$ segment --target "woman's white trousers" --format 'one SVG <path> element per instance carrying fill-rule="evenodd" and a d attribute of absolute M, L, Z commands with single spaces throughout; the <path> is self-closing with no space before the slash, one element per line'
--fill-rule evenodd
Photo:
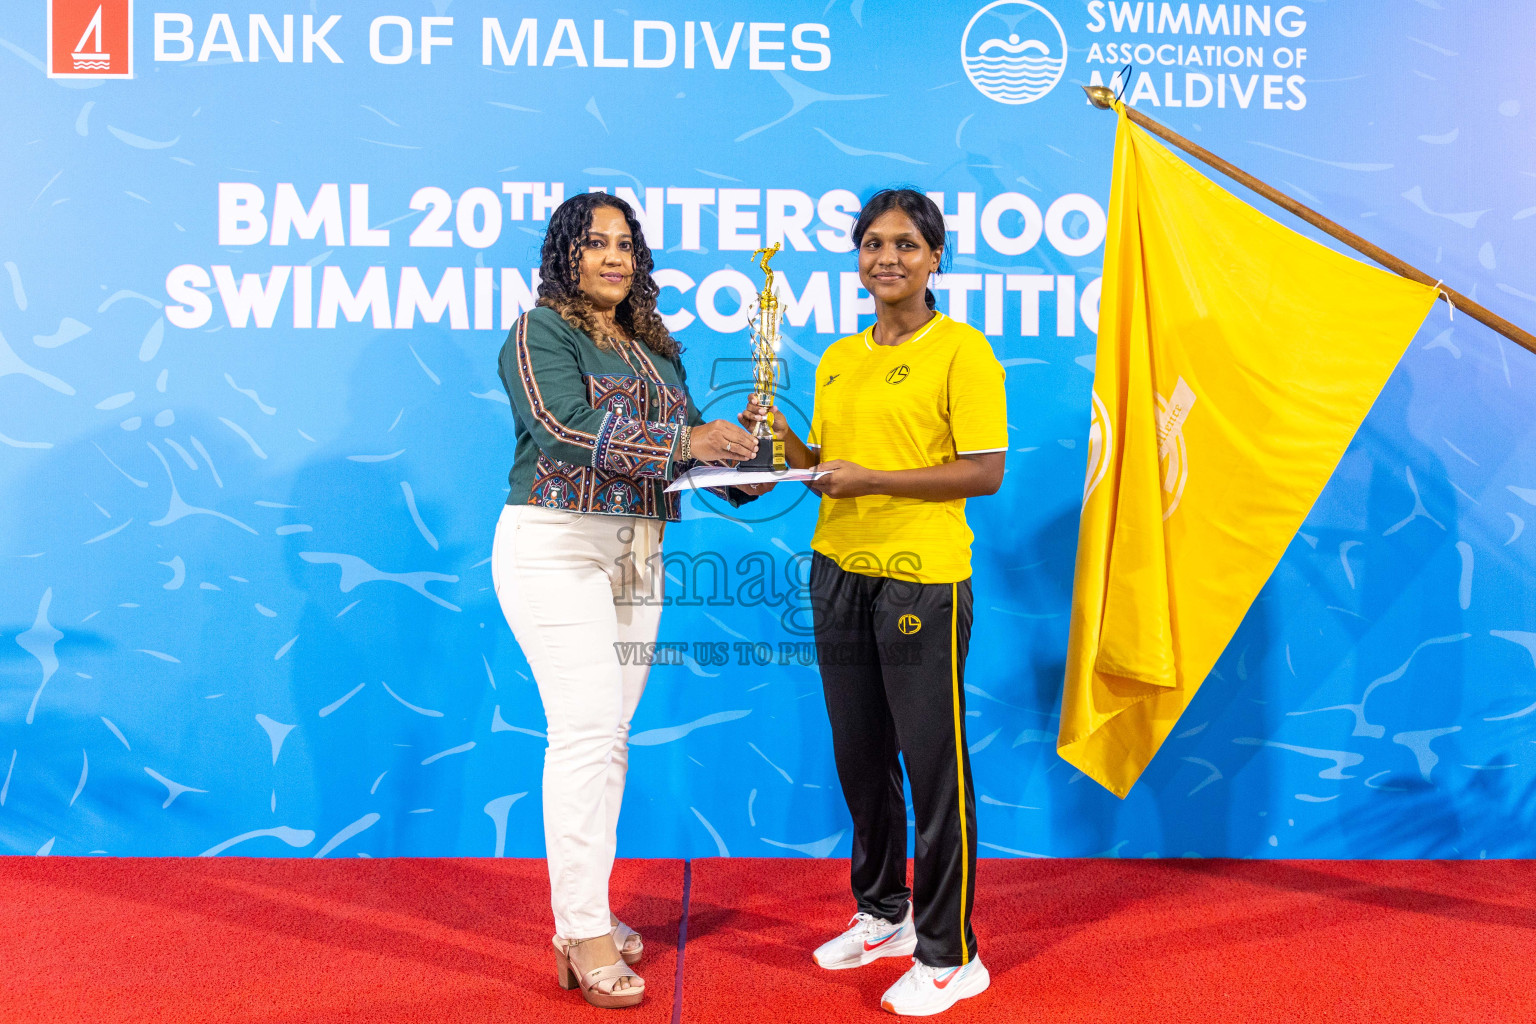
<path fill-rule="evenodd" d="M 591 938 L 610 930 L 608 888 L 627 769 L 630 722 L 646 684 L 649 657 L 619 657 L 619 646 L 652 644 L 656 639 L 661 609 L 662 575 L 660 561 L 661 521 L 510 505 L 503 508 L 496 530 L 492 558 L 493 581 L 500 606 L 532 670 L 548 722 L 543 782 L 543 814 L 552 903 L 557 935 L 571 939 Z"/>

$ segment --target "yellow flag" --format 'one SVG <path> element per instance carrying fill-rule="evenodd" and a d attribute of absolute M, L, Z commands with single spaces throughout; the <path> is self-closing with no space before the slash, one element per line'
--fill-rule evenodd
<path fill-rule="evenodd" d="M 1272 220 L 1213 184 L 1131 122 L 1121 108 L 1117 133 L 1097 351 L 1088 473 L 1080 525 L 1058 752 L 1118 796 L 1125 796 L 1196 693 L 1300 526 L 1437 295 L 1435 290 L 1334 252 Z"/>

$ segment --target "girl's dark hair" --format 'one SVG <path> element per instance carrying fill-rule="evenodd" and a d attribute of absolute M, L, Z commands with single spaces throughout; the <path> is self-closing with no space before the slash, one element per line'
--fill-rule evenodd
<path fill-rule="evenodd" d="M 948 253 L 946 243 L 946 229 L 942 211 L 927 195 L 914 189 L 905 187 L 880 190 L 864 205 L 853 228 L 852 235 L 856 251 L 861 245 L 865 233 L 877 218 L 891 210 L 899 210 L 907 215 L 930 248 L 941 254 L 938 272 L 944 272 L 948 266 Z M 925 300 L 929 309 L 936 309 L 936 300 L 931 290 L 925 290 Z"/>
<path fill-rule="evenodd" d="M 603 193 L 581 193 L 566 200 L 552 213 L 542 247 L 538 304 L 556 310 L 565 320 L 589 336 L 601 348 L 612 347 L 607 335 L 600 327 L 589 299 L 580 290 L 580 263 L 597 207 L 609 207 L 622 212 L 632 237 L 633 273 L 629 295 L 614 309 L 617 322 L 655 352 L 670 359 L 680 351 L 679 343 L 671 337 L 655 308 L 659 289 L 651 275 L 654 259 L 631 207 L 618 197 Z"/>

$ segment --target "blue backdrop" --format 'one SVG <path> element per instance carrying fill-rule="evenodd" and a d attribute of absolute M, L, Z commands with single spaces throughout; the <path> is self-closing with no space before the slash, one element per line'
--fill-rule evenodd
<path fill-rule="evenodd" d="M 953 257 L 940 306 L 984 329 L 1007 369 L 1012 449 L 1001 493 L 974 502 L 976 615 L 967 686 L 982 852 L 995 855 L 1460 857 L 1536 855 L 1536 637 L 1531 586 L 1536 509 L 1536 360 L 1442 305 L 1429 317 L 1306 524 L 1173 737 L 1123 804 L 1076 773 L 1053 753 L 1086 439 L 1113 117 L 1088 108 L 1078 87 L 1132 62 L 1135 105 L 1518 322 L 1536 321 L 1536 74 L 1527 51 L 1536 13 L 1489 0 L 1451 5 L 1028 3 L 923 5 L 841 0 L 750 5 L 473 3 L 229 3 L 221 15 L 138 0 L 131 80 L 49 78 L 45 0 L 25 0 L 0 17 L 0 580 L 0 850 L 66 854 L 539 855 L 543 715 L 526 664 L 495 604 L 487 559 L 512 453 L 512 418 L 495 371 L 506 323 L 527 302 L 545 218 L 557 195 L 621 188 L 640 203 L 697 398 L 712 416 L 734 413 L 745 393 L 740 292 L 753 290 L 747 250 L 780 238 L 791 303 L 786 400 L 803 426 L 819 352 L 870 318 L 845 235 L 860 198 L 898 181 L 943 194 Z M 668 532 L 672 600 L 661 625 L 678 663 L 657 666 L 638 714 L 621 855 L 846 855 L 850 844 L 814 665 L 805 664 L 804 564 L 815 504 L 790 485 L 733 516 L 705 498 Z"/>

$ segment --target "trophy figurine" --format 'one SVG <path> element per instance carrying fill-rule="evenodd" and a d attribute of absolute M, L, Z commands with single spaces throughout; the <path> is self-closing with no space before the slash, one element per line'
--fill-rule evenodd
<path fill-rule="evenodd" d="M 775 272 L 769 267 L 770 258 L 780 250 L 782 242 L 770 247 L 756 250 L 751 258 L 765 272 L 765 284 L 758 296 L 757 313 L 750 325 L 752 332 L 752 361 L 755 396 L 760 406 L 768 408 L 774 404 L 779 343 L 780 303 L 773 288 Z M 753 431 L 759 442 L 757 453 L 753 458 L 736 464 L 739 470 L 787 469 L 783 442 L 773 439 L 770 416 L 759 422 Z"/>

